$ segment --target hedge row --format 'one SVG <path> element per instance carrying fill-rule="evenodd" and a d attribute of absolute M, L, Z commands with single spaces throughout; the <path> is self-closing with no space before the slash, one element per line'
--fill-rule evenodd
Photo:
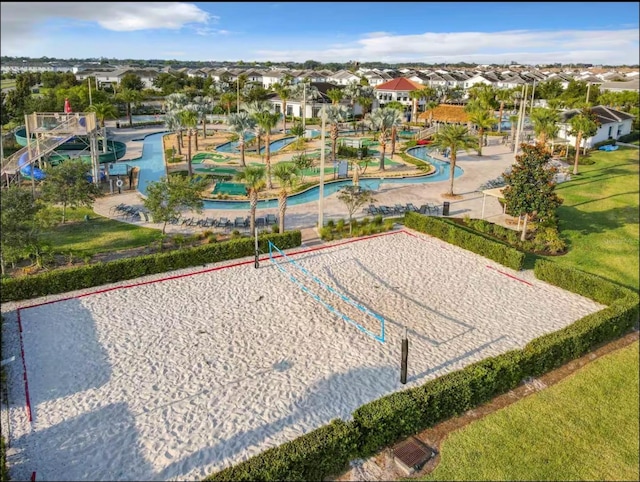
<path fill-rule="evenodd" d="M 433 236 L 452 244 L 481 255 L 517 271 L 521 270 L 525 259 L 525 253 L 499 242 L 491 240 L 467 230 L 453 222 L 446 219 L 426 216 L 413 212 L 406 212 L 404 222 L 405 226 Z"/>
<path fill-rule="evenodd" d="M 533 271 L 539 279 L 610 306 L 599 312 L 586 316 L 560 331 L 548 334 L 531 341 L 521 350 L 515 350 L 477 362 L 458 371 L 447 374 L 417 387 L 390 394 L 354 410 L 352 421 L 344 423 L 338 420 L 276 448 L 264 452 L 248 460 L 209 476 L 208 481 L 246 480 L 322 480 L 347 468 L 349 460 L 369 456 L 382 448 L 452 417 L 460 414 L 518 386 L 524 378 L 540 375 L 587 352 L 597 346 L 620 336 L 638 322 L 639 306 L 639 294 L 604 279 L 546 261 L 538 260 Z"/>
<path fill-rule="evenodd" d="M 47 272 L 42 274 L 2 280 L 1 302 L 14 301 L 61 293 L 103 285 L 174 270 L 250 256 L 254 254 L 254 238 L 243 238 L 219 243 L 203 245 L 198 247 L 130 258 Z M 301 231 L 290 231 L 282 234 L 270 234 L 259 236 L 259 245 L 262 252 L 268 252 L 268 239 L 282 249 L 288 249 L 301 245 Z"/>

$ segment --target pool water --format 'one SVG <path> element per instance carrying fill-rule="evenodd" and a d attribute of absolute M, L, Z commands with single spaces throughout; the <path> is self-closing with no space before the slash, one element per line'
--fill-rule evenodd
<path fill-rule="evenodd" d="M 158 115 L 132 115 L 132 122 L 134 123 L 149 122 L 164 121 L 164 117 L 163 113 Z M 121 124 L 128 123 L 128 118 L 126 117 L 118 120 Z"/>

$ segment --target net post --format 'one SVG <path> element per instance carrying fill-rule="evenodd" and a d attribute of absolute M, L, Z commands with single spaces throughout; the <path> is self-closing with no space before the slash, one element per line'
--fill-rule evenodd
<path fill-rule="evenodd" d="M 406 384 L 407 378 L 408 353 L 408 346 L 407 329 L 405 325 L 401 348 L 402 353 L 401 356 L 401 371 L 400 380 L 402 384 Z"/>
<path fill-rule="evenodd" d="M 256 270 L 257 269 L 259 268 L 259 257 L 258 236 L 258 229 L 259 228 L 255 227 L 254 237 L 255 241 L 255 252 L 254 250 L 255 256 L 254 266 Z"/>

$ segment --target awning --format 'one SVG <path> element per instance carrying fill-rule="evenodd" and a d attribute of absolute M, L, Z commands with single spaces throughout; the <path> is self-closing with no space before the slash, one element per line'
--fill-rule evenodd
<path fill-rule="evenodd" d="M 482 191 L 483 195 L 482 212 L 481 219 L 484 219 L 485 203 L 487 195 L 493 197 L 500 199 L 504 199 L 503 190 L 504 192 L 505 186 L 501 187 L 484 190 Z M 506 210 L 506 203 L 503 207 L 503 215 Z"/>

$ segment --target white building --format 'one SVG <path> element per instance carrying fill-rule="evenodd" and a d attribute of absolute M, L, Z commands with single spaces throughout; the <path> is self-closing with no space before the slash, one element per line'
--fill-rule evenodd
<path fill-rule="evenodd" d="M 630 133 L 632 129 L 632 122 L 635 116 L 604 106 L 591 107 L 591 112 L 596 115 L 600 124 L 597 133 L 593 136 L 583 140 L 582 147 L 591 148 L 594 144 L 612 139 L 617 139 Z M 571 128 L 569 120 L 580 113 L 580 109 L 572 109 L 561 113 L 561 123 L 559 123 L 559 132 L 558 137 L 567 139 L 574 146 L 577 138 L 570 134 Z"/>

